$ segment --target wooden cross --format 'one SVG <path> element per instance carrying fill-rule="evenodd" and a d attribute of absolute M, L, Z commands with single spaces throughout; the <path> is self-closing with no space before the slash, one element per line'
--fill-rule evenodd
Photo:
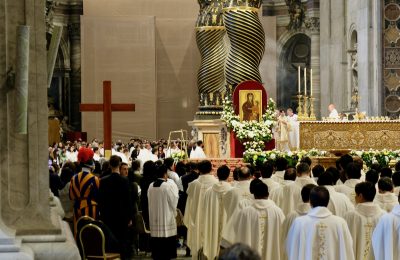
<path fill-rule="evenodd" d="M 103 104 L 80 104 L 80 112 L 103 112 L 103 117 L 104 139 L 104 143 L 105 157 L 108 158 L 111 156 L 111 150 L 112 128 L 112 112 L 129 111 L 135 111 L 135 104 L 112 104 L 111 97 L 111 81 L 103 81 Z"/>

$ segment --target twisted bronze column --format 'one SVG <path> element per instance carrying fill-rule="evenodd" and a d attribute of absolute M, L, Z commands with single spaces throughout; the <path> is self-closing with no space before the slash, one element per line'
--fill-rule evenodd
<path fill-rule="evenodd" d="M 201 57 L 201 64 L 198 73 L 197 81 L 200 100 L 200 107 L 197 116 L 201 118 L 208 117 L 219 117 L 222 106 L 222 101 L 225 90 L 225 77 L 224 73 L 225 69 L 225 62 L 227 54 L 227 47 L 224 39 L 226 32 L 223 21 L 223 14 L 222 12 L 224 0 L 199 0 L 200 10 L 196 26 L 196 39 Z"/>
<path fill-rule="evenodd" d="M 258 12 L 263 0 L 230 0 L 224 3 L 224 23 L 230 42 L 230 48 L 226 63 L 225 74 L 228 88 L 232 90 L 239 84 L 244 81 L 251 80 L 257 81 L 261 83 L 261 78 L 259 70 L 259 66 L 264 54 L 265 46 L 265 34 L 261 23 L 259 19 Z"/>

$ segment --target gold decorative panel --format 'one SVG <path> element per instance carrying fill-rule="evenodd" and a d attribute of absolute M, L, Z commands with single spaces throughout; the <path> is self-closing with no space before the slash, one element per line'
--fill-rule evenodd
<path fill-rule="evenodd" d="M 391 91 L 396 91 L 397 89 L 400 85 L 400 79 L 396 72 L 392 73 L 391 72 L 384 78 L 385 86 Z"/>
<path fill-rule="evenodd" d="M 400 149 L 400 121 L 372 121 L 370 122 L 300 122 L 300 148 L 306 150 L 314 148 L 323 150 L 340 149 L 347 149 L 364 150 L 375 149 L 379 150 L 386 149 Z"/>
<path fill-rule="evenodd" d="M 220 158 L 219 148 L 220 140 L 220 134 L 218 133 L 203 133 L 204 152 L 208 158 Z"/>

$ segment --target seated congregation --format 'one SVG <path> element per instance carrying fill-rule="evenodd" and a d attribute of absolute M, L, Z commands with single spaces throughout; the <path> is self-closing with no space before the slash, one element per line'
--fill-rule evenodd
<path fill-rule="evenodd" d="M 94 172 L 93 148 L 81 147 L 77 156 L 79 164 L 67 162 L 61 166 L 60 174 L 52 169 L 50 181 L 51 190 L 60 200 L 67 220 L 71 221 L 77 243 L 83 257 L 96 253 L 86 240 L 96 240 L 96 232 L 101 232 L 100 239 L 104 239 L 104 249 L 98 254 L 106 254 L 109 258 L 131 259 L 134 255 L 150 253 L 153 259 L 177 259 L 177 248 L 186 249 L 186 255 L 196 259 L 244 259 L 239 257 L 229 257 L 238 250 L 245 250 L 250 257 L 246 259 L 381 259 L 400 259 L 400 242 L 400 210 L 399 200 L 400 180 L 400 162 L 396 165 L 394 173 L 390 168 L 380 168 L 376 165 L 364 172 L 363 161 L 345 154 L 337 161 L 337 167 L 312 166 L 310 158 L 304 158 L 295 167 L 289 167 L 285 158 L 267 161 L 261 165 L 237 168 L 232 171 L 226 166 L 221 166 L 213 174 L 211 162 L 206 160 L 198 162 L 178 162 L 170 158 L 154 162 L 148 161 L 142 164 L 134 159 L 130 167 L 115 154 L 107 161 L 102 162 L 101 173 Z"/>

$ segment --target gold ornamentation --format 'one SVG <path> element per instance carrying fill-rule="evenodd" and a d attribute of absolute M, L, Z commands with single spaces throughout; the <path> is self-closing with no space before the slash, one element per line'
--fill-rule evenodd
<path fill-rule="evenodd" d="M 366 260 L 370 258 L 371 248 L 371 242 L 372 232 L 374 228 L 374 224 L 369 222 L 364 225 L 365 233 L 364 242 L 365 240 L 365 245 L 363 255 L 363 260 Z"/>
<path fill-rule="evenodd" d="M 396 91 L 397 89 L 400 85 L 400 79 L 397 74 L 398 73 L 392 72 L 394 73 L 390 72 L 384 79 L 385 85 L 390 91 Z"/>
<path fill-rule="evenodd" d="M 386 40 L 390 43 L 395 43 L 399 40 L 400 36 L 400 32 L 395 24 L 391 25 L 393 24 L 389 25 L 387 29 L 385 29 L 385 36 Z"/>
<path fill-rule="evenodd" d="M 400 145 L 400 121 L 374 121 L 370 122 L 300 122 L 300 148 L 306 150 L 315 148 L 320 150 L 343 149 L 366 150 L 373 149 L 378 150 L 389 149 L 396 150 Z"/>
<path fill-rule="evenodd" d="M 319 244 L 318 253 L 318 259 L 325 259 L 327 255 L 327 251 L 326 234 L 327 225 L 321 222 L 317 225 L 317 232 Z"/>

